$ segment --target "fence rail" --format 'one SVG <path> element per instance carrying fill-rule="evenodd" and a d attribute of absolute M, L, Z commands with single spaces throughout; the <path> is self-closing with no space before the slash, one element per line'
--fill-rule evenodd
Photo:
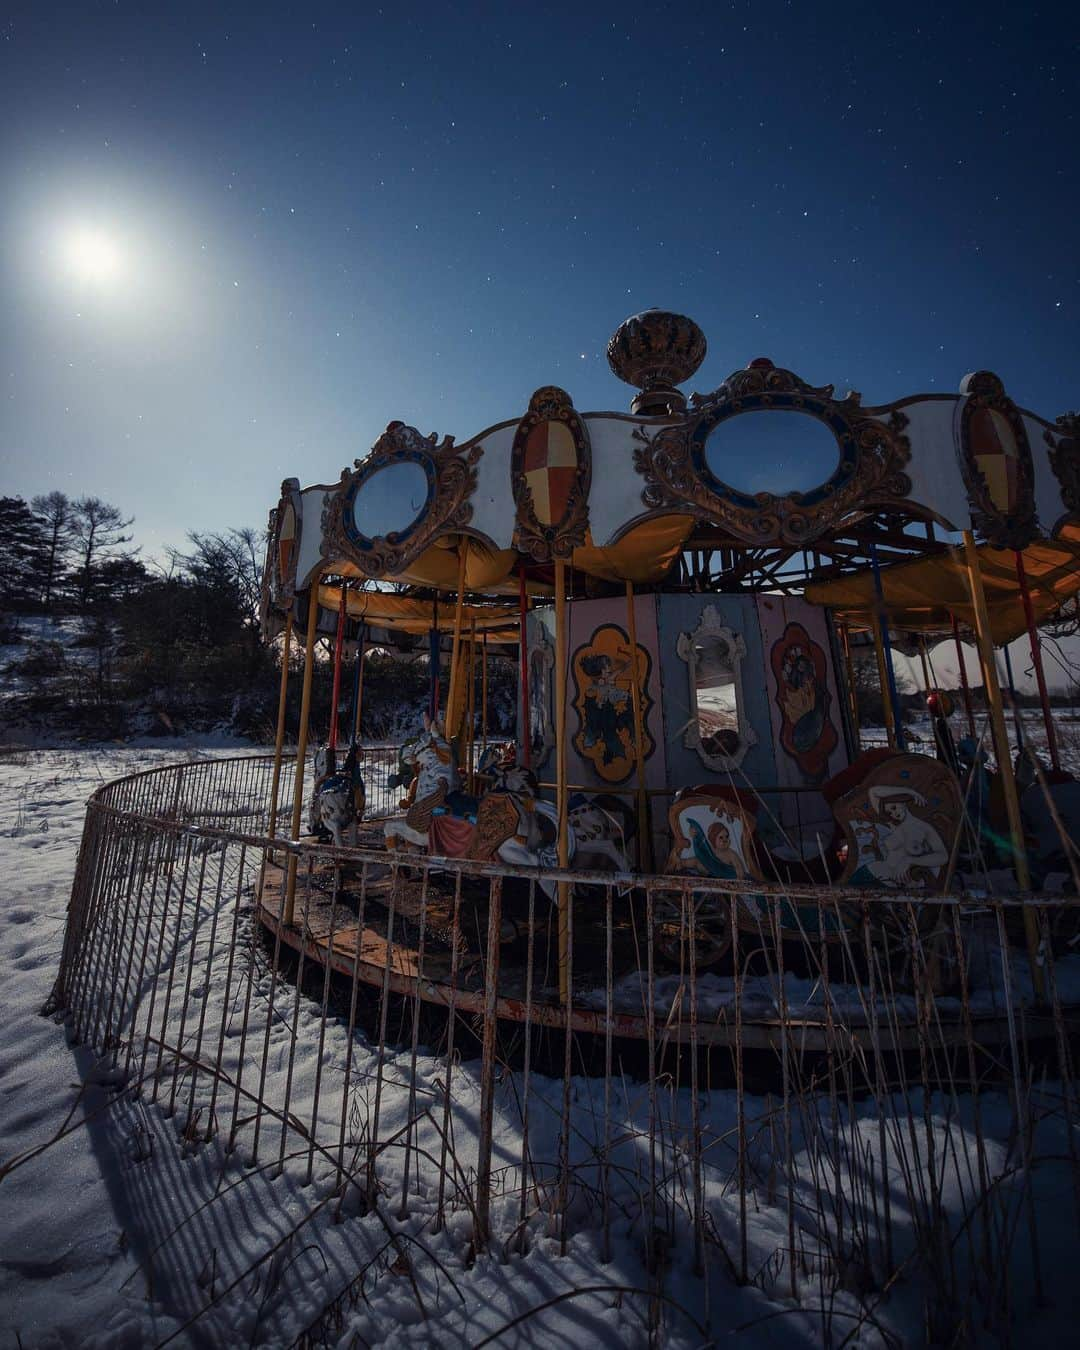
<path fill-rule="evenodd" d="M 714 1281 L 758 1282 L 770 1296 L 822 1303 L 824 1324 L 865 1314 L 894 1277 L 918 1283 L 937 1334 L 954 1336 L 965 1318 L 1005 1334 L 1018 1315 L 1009 1271 L 1045 1268 L 1051 1257 L 1039 1235 L 1046 1175 L 1080 1203 L 1074 1046 L 1080 958 L 1067 953 L 1080 916 L 1075 898 L 950 895 L 922 905 L 888 896 L 729 882 L 561 873 L 321 847 L 289 840 L 285 810 L 270 821 L 271 758 L 237 757 L 151 770 L 104 786 L 89 803 L 54 1000 L 87 1042 L 175 1120 L 183 1149 L 214 1145 L 245 1167 L 272 1161 L 346 1200 L 503 1252 L 525 1248 L 534 1232 L 555 1233 L 563 1251 L 575 1230 L 591 1227 L 607 1260 L 632 1233 L 655 1293 L 647 1316 L 658 1319 L 675 1250 L 684 1254 L 705 1322 Z M 557 997 L 558 927 L 543 883 L 562 878 L 570 885 L 571 1006 Z M 397 754 L 390 745 L 365 750 L 369 805 L 376 815 L 394 809 L 385 781 Z M 1025 905 L 1038 918 L 1045 999 L 1038 1005 L 1016 930 Z M 297 874 L 296 925 L 283 924 L 280 881 L 293 858 Z M 721 966 L 703 967 L 711 942 L 729 949 Z M 292 803 L 292 766 L 286 762 L 278 800 Z M 801 941 L 782 940 L 795 915 Z"/>

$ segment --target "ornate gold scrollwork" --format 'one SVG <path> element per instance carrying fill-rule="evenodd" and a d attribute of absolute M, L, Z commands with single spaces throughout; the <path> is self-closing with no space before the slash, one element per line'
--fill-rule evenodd
<path fill-rule="evenodd" d="M 455 449 L 453 437 L 424 436 L 415 428 L 398 421 L 391 422 L 365 458 L 354 461 L 356 471 L 342 470 L 340 487 L 329 497 L 322 513 L 323 556 L 334 559 L 344 558 L 353 562 L 368 576 L 393 575 L 402 571 L 440 535 L 464 530 L 473 515 L 469 499 L 477 484 L 476 465 L 483 451 L 477 444 L 464 451 Z M 370 536 L 358 530 L 353 513 L 357 496 L 378 472 L 396 463 L 412 463 L 422 468 L 427 480 L 427 497 L 413 520 L 404 529 Z"/>
<path fill-rule="evenodd" d="M 1074 515 L 1080 515 L 1080 413 L 1069 411 L 1056 418 L 1056 433 L 1048 429 L 1044 433 L 1044 439 L 1049 449 L 1049 460 L 1054 473 L 1058 480 L 1063 502 L 1068 512 Z"/>
<path fill-rule="evenodd" d="M 588 500 L 591 483 L 591 449 L 586 426 L 573 407 L 569 394 L 556 386 L 547 386 L 536 391 L 515 433 L 511 457 L 511 481 L 517 516 L 513 539 L 514 547 L 539 562 L 570 558 L 574 548 L 585 542 L 588 523 Z"/>
<path fill-rule="evenodd" d="M 711 395 L 691 395 L 691 410 L 686 420 L 653 433 L 644 427 L 635 428 L 634 464 L 645 481 L 641 501 L 655 512 L 683 511 L 724 526 L 733 536 L 753 545 L 810 543 L 836 527 L 849 516 L 905 498 L 912 488 L 904 469 L 910 457 L 910 444 L 903 432 L 908 420 L 902 412 L 893 409 L 886 422 L 863 411 L 859 394 L 852 392 L 842 400 L 833 399 L 833 386 L 814 387 L 763 358 L 734 373 Z M 719 424 L 736 415 L 767 409 L 797 411 L 819 419 L 833 431 L 838 443 L 838 467 L 825 483 L 810 491 L 784 494 L 740 492 L 715 477 L 703 454 L 707 437 Z"/>

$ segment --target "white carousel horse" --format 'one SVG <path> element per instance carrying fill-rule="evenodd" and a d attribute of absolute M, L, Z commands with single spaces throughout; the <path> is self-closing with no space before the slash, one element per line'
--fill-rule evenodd
<path fill-rule="evenodd" d="M 425 712 L 424 731 L 411 742 L 402 747 L 401 759 L 413 766 L 415 776 L 401 805 L 408 808 L 404 817 L 393 818 L 384 825 L 384 836 L 388 849 L 400 849 L 401 842 L 426 851 L 428 846 L 428 831 L 432 813 L 451 793 L 460 791 L 461 783 L 451 745 L 447 740 L 440 721 L 431 719 Z"/>
<path fill-rule="evenodd" d="M 309 820 L 310 833 L 332 837 L 335 847 L 344 847 L 348 833 L 348 844 L 355 847 L 358 821 L 362 818 L 365 804 L 365 787 L 358 768 L 357 747 L 354 743 L 350 748 L 341 771 L 336 771 L 335 752 L 328 747 L 320 748 L 314 756 L 314 784 L 310 807 Z"/>

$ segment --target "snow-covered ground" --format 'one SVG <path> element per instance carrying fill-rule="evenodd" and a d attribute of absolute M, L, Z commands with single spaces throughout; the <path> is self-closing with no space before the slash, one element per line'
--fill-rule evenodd
<path fill-rule="evenodd" d="M 459 1203 L 441 1234 L 434 1232 L 435 1197 L 415 1174 L 405 1217 L 399 1217 L 399 1191 L 365 1215 L 350 1201 L 338 1215 L 322 1165 L 306 1185 L 306 1152 L 276 1176 L 276 1130 L 255 1169 L 223 1151 L 220 1138 L 185 1150 L 178 1133 L 186 1121 L 131 1095 L 51 1018 L 40 1016 L 58 965 L 86 797 L 101 783 L 152 765 L 233 752 L 186 747 L 168 751 L 122 748 L 19 754 L 0 759 L 0 965 L 4 982 L 0 1061 L 0 1346 L 289 1345 L 318 1323 L 311 1345 L 482 1345 L 691 1346 L 738 1338 L 754 1346 L 820 1344 L 827 1312 L 838 1344 L 851 1331 L 853 1345 L 922 1343 L 935 1263 L 912 1261 L 890 1289 L 859 1259 L 853 1199 L 837 1179 L 835 1213 L 819 1209 L 821 1155 L 810 1149 L 796 1113 L 791 1147 L 799 1175 L 789 1206 L 774 1099 L 749 1097 L 748 1285 L 737 1284 L 739 1198 L 733 1183 L 736 1097 L 726 1084 L 699 1093 L 697 1106 L 704 1138 L 705 1274 L 696 1273 L 693 1234 L 683 1209 L 665 1217 L 659 1282 L 645 1270 L 649 1088 L 622 1076 L 608 1085 L 620 1182 L 614 1196 L 611 1257 L 605 1262 L 598 1200 L 586 1187 L 606 1087 L 602 1079 L 572 1078 L 575 1173 L 566 1253 L 542 1213 L 530 1215 L 522 1251 L 470 1252 L 471 1216 Z M 939 1176 L 943 1220 L 957 1235 L 937 1251 L 941 1268 L 979 1262 L 974 1236 L 987 1213 L 1008 1238 L 1012 1272 L 986 1271 L 985 1293 L 1009 1289 L 1013 1344 L 1068 1343 L 1080 1308 L 1075 1271 L 1080 1233 L 1060 1084 L 1035 1082 L 1030 1105 L 1038 1117 L 1027 1193 L 1008 1091 L 985 1088 L 980 1097 L 981 1160 L 971 1096 L 909 1097 L 915 1153 L 900 1157 L 905 1133 L 895 1133 L 886 1183 L 901 1254 L 912 1249 L 925 1218 L 916 1202 L 926 1168 Z M 270 1079 L 292 1072 L 297 1102 L 309 1088 L 319 1063 L 318 1006 L 299 1001 L 294 1042 L 287 1018 L 271 1028 Z M 563 1083 L 533 1075 L 529 1144 L 533 1158 L 556 1159 Z M 464 1061 L 454 1071 L 454 1151 L 465 1167 L 475 1155 L 480 1092 L 478 1066 Z M 521 1153 L 520 1072 L 501 1076 L 496 1103 L 496 1161 L 512 1171 Z M 879 1120 L 871 1100 L 848 1106 L 820 1098 L 871 1167 L 880 1167 Z M 410 1117 L 408 1051 L 388 1058 L 380 1138 Z M 675 1154 L 692 1127 L 690 1093 L 665 1087 L 661 1116 Z M 414 1074 L 419 1101 L 440 1099 L 446 1063 L 421 1049 Z M 514 1189 L 492 1201 L 497 1231 L 512 1231 L 519 1198 Z M 343 1059 L 346 1027 L 331 1020 L 322 1052 L 328 1067 Z M 373 1071 L 376 1052 L 358 1032 L 352 1061 L 358 1084 Z M 991 1197 L 964 1227 L 980 1166 L 994 1183 Z M 794 1299 L 784 1257 L 791 1221 L 802 1257 Z M 1037 1300 L 1028 1224 L 1028 1196 L 1036 1229 L 1043 1298 Z M 956 1308 L 956 1317 L 972 1316 L 971 1339 L 980 1337 L 978 1307 Z M 266 998 L 266 972 L 255 980 L 254 999 Z M 358 1110 L 354 1133 L 362 1139 L 365 1113 Z M 383 1181 L 400 1184 L 389 1159 Z"/>

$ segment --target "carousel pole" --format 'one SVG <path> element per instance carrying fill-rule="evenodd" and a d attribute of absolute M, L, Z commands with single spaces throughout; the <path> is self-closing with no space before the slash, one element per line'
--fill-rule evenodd
<path fill-rule="evenodd" d="M 460 660 L 466 572 L 469 544 L 467 538 L 463 537 L 459 542 L 457 588 L 451 662 L 446 710 L 445 727 L 447 740 L 454 741 L 457 721 L 457 706 L 460 699 L 460 680 L 459 664 Z"/>
<path fill-rule="evenodd" d="M 438 591 L 433 594 L 432 627 L 429 632 L 429 700 L 428 715 L 433 722 L 437 717 L 439 705 L 440 656 L 441 646 L 441 636 L 439 628 Z"/>
<path fill-rule="evenodd" d="M 849 626 L 845 624 L 839 626 L 847 679 L 847 689 L 856 749 L 861 749 L 861 732 L 853 662 L 851 651 Z"/>
<path fill-rule="evenodd" d="M 906 750 L 906 741 L 894 670 L 891 645 L 888 628 L 883 588 L 875 543 L 871 542 L 869 548 L 877 602 L 877 626 L 880 631 L 881 648 L 887 680 L 887 699 L 892 705 L 893 738 L 895 746 L 902 751 Z"/>
<path fill-rule="evenodd" d="M 342 656 L 347 599 L 347 591 L 345 583 L 342 578 L 338 619 L 334 648 L 332 693 L 328 748 L 331 752 L 335 752 L 337 747 Z"/>
<path fill-rule="evenodd" d="M 276 837 L 277 812 L 280 783 L 280 778 L 285 729 L 288 675 L 293 619 L 293 613 L 290 608 L 286 616 L 282 647 L 280 688 L 270 800 L 268 834 L 270 838 Z"/>
<path fill-rule="evenodd" d="M 299 841 L 303 806 L 304 774 L 308 740 L 314 660 L 314 650 L 319 608 L 318 597 L 319 575 L 315 574 L 309 591 L 303 684 L 298 735 L 290 838 L 294 843 Z M 290 853 L 288 862 L 285 903 L 283 917 L 285 924 L 292 925 L 294 921 L 295 890 L 298 859 L 296 853 Z"/>
<path fill-rule="evenodd" d="M 975 621 L 975 627 L 998 769 L 1001 778 L 1011 836 L 1014 867 L 1020 890 L 1029 891 L 1031 884 L 1018 797 L 994 655 L 990 623 L 975 540 L 971 530 L 964 530 L 962 535 Z M 1039 937 L 1034 913 L 1026 907 L 1023 912 L 1028 958 L 1035 991 L 1041 1001 L 1044 996 L 1043 976 L 1038 961 Z"/>
<path fill-rule="evenodd" d="M 487 643 L 487 634 L 486 629 L 481 632 L 481 736 L 482 740 L 481 749 L 482 754 L 487 751 L 488 735 L 488 692 Z"/>
<path fill-rule="evenodd" d="M 971 692 L 959 632 L 959 628 L 956 616 L 951 616 L 953 634 L 970 737 L 974 741 L 976 737 L 976 730 Z"/>
<path fill-rule="evenodd" d="M 933 682 L 929 664 L 927 646 L 925 636 L 921 634 L 919 636 L 919 653 L 924 683 L 924 691 L 928 694 L 932 692 L 933 688 Z"/>
<path fill-rule="evenodd" d="M 637 823 L 639 843 L 639 868 L 643 871 L 651 871 L 651 835 L 645 779 L 644 744 L 644 729 L 641 691 L 638 680 L 638 651 L 633 582 L 626 579 L 625 586 L 628 633 L 631 651 L 631 692 L 635 739 L 634 746 L 637 783 Z"/>
<path fill-rule="evenodd" d="M 1041 651 L 1041 643 L 1037 631 L 1025 567 L 1023 551 L 1018 549 L 1015 553 L 1017 576 L 1021 593 L 1027 627 L 1032 661 L 1041 703 L 1047 738 L 1047 745 L 1053 769 L 1060 773 L 1060 764 L 1056 733 L 1050 708 Z"/>
<path fill-rule="evenodd" d="M 529 695 L 529 665 L 527 631 L 528 606 L 524 562 L 519 564 L 519 619 L 520 635 L 519 639 L 520 657 L 520 692 L 522 704 L 523 732 L 523 764 L 526 769 L 531 769 L 531 711 Z"/>
<path fill-rule="evenodd" d="M 366 624 L 361 622 L 358 640 L 357 661 L 354 684 L 353 707 L 353 741 L 358 744 L 361 739 L 361 724 L 363 700 L 363 691 L 364 669 L 366 653 Z"/>
<path fill-rule="evenodd" d="M 1023 755 L 1025 748 L 1025 738 L 1017 696 L 1008 644 L 1003 644 L 1002 649 L 1003 653 L 1010 704 L 1014 722 L 1018 754 Z"/>
<path fill-rule="evenodd" d="M 475 679 L 476 639 L 476 619 L 474 614 L 471 618 L 468 644 L 466 714 L 465 743 L 467 747 L 468 780 L 470 793 L 474 792 L 475 703 L 476 699 Z"/>
<path fill-rule="evenodd" d="M 569 859 L 567 770 L 566 765 L 566 695 L 567 673 L 566 589 L 565 562 L 557 559 L 554 564 L 556 643 L 556 675 L 555 692 L 557 813 L 558 817 L 558 860 L 560 869 L 568 868 Z M 569 883 L 561 880 L 558 884 L 558 942 L 560 999 L 569 1006 L 571 995 L 571 973 L 569 967 L 569 908 L 571 900 Z"/>
<path fill-rule="evenodd" d="M 881 629 L 876 617 L 873 623 L 873 636 L 880 691 L 881 693 L 889 748 L 896 748 L 897 742 L 893 706 L 890 698 L 885 655 L 881 637 Z"/>

